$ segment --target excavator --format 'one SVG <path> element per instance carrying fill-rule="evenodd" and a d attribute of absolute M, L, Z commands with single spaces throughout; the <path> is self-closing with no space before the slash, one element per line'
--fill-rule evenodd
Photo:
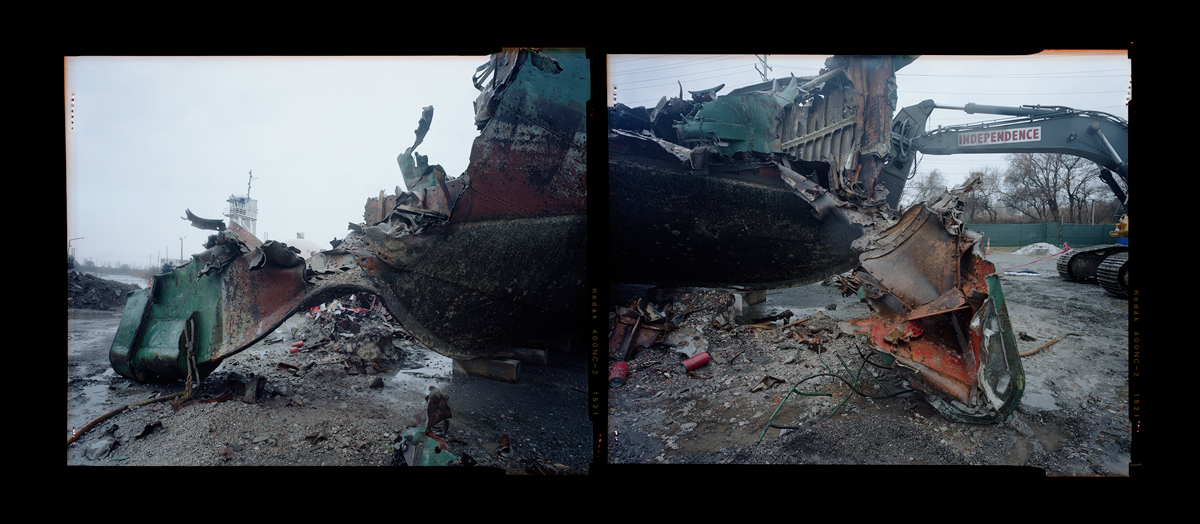
<path fill-rule="evenodd" d="M 1017 107 L 983 105 L 970 103 L 962 107 L 939 105 L 930 99 L 901 110 L 894 119 L 892 131 L 893 160 L 883 168 L 885 184 L 902 188 L 917 153 L 940 155 L 983 153 L 1058 153 L 1074 155 L 1093 161 L 1101 167 L 1100 176 L 1121 203 L 1123 213 L 1115 218 L 1119 225 L 1110 235 L 1121 239 L 1117 243 L 1070 250 L 1059 259 L 1057 268 L 1062 278 L 1074 281 L 1098 281 L 1102 288 L 1116 296 L 1128 296 L 1128 121 L 1110 114 L 1058 106 L 1028 105 Z M 960 110 L 970 114 L 1004 115 L 1012 118 L 972 124 L 942 127 L 928 132 L 923 131 L 926 121 L 934 109 Z M 1117 182 L 1114 173 L 1119 176 L 1126 189 Z"/>

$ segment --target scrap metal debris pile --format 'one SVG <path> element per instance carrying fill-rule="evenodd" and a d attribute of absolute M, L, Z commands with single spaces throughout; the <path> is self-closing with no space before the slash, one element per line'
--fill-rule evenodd
<path fill-rule="evenodd" d="M 667 375 L 695 371 L 710 361 L 709 352 L 719 346 L 728 360 L 738 353 L 729 353 L 730 349 L 751 344 L 757 349 L 775 349 L 781 344 L 790 345 L 803 344 L 814 349 L 821 341 L 847 336 L 834 320 L 819 312 L 796 320 L 793 312 L 786 310 L 762 318 L 746 319 L 736 317 L 734 293 L 718 289 L 702 289 L 677 295 L 660 306 L 642 298 L 632 299 L 628 307 L 617 306 L 609 315 L 609 362 L 625 364 L 626 374 L 612 379 L 609 385 L 620 386 L 629 374 L 641 370 L 629 370 L 629 364 L 641 358 L 639 366 L 657 366 L 655 370 Z M 642 349 L 652 349 L 649 356 L 643 355 Z M 676 354 L 668 357 L 663 351 Z"/>
<path fill-rule="evenodd" d="M 410 341 L 414 338 L 391 319 L 385 310 L 373 298 L 361 293 L 356 293 L 314 308 L 307 314 L 305 323 L 292 329 L 291 338 L 299 342 L 299 346 L 310 350 L 323 347 L 332 352 L 349 354 L 366 361 L 397 359 L 399 355 L 393 341 Z"/>
<path fill-rule="evenodd" d="M 140 289 L 137 285 L 127 284 L 73 271 L 67 271 L 68 309 L 117 310 L 124 309 L 129 293 Z"/>
<path fill-rule="evenodd" d="M 963 227 L 960 196 L 979 182 L 974 178 L 942 197 L 896 212 L 912 159 L 899 154 L 909 130 L 892 130 L 897 88 L 894 72 L 916 58 L 835 56 L 816 77 L 772 80 L 718 95 L 723 86 L 691 92 L 691 101 L 664 98 L 652 111 L 618 106 L 610 110 L 610 264 L 616 282 L 670 286 L 774 288 L 820 281 L 837 273 L 843 292 L 868 302 L 875 313 L 857 327 L 913 376 L 913 382 L 949 417 L 975 423 L 1004 419 L 1018 405 L 1024 378 L 994 267 L 973 251 L 979 236 Z"/>
<path fill-rule="evenodd" d="M 658 305 L 639 299 L 631 300 L 630 308 L 616 307 L 612 315 L 609 348 L 614 369 L 626 369 L 623 375 L 610 376 L 610 405 L 619 411 L 619 432 L 644 433 L 664 439 L 666 446 L 677 451 L 685 436 L 736 440 L 749 432 L 727 432 L 721 428 L 736 424 L 757 435 L 773 421 L 772 411 L 781 407 L 794 386 L 804 391 L 793 399 L 786 425 L 858 410 L 863 404 L 844 406 L 857 393 L 873 400 L 911 394 L 911 389 L 888 374 L 862 368 L 869 355 L 862 338 L 850 332 L 824 311 L 807 311 L 802 318 L 790 310 L 776 311 L 766 317 L 731 321 L 735 301 L 731 292 L 708 289 L 676 294 L 672 300 Z M 629 339 L 643 341 L 626 361 L 622 333 L 636 322 L 638 334 Z M 652 332 L 666 329 L 662 338 L 650 338 Z M 609 451 L 619 455 L 619 442 Z M 654 321 L 651 312 L 657 312 L 663 317 Z M 669 412 L 665 418 L 653 415 Z"/>
<path fill-rule="evenodd" d="M 450 399 L 434 386 L 430 386 L 426 399 L 426 407 L 414 414 L 409 428 L 398 434 L 394 441 L 392 465 L 399 466 L 474 466 L 477 462 L 468 454 L 462 452 L 461 457 L 452 454 L 448 443 L 449 423 L 453 415 L 448 403 Z M 440 432 L 435 432 L 440 427 Z"/>

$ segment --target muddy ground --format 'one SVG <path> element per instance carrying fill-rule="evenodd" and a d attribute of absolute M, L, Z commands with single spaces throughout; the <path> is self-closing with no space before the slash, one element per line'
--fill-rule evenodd
<path fill-rule="evenodd" d="M 359 373 L 343 364 L 342 355 L 320 348 L 291 354 L 291 328 L 303 325 L 303 315 L 295 315 L 266 339 L 230 358 L 202 382 L 195 400 L 217 399 L 226 380 L 235 375 L 265 377 L 272 388 L 287 394 L 266 395 L 252 404 L 238 400 L 190 404 L 175 411 L 166 401 L 128 409 L 100 424 L 67 448 L 66 464 L 106 466 L 329 465 L 384 466 L 393 464 L 393 443 L 398 433 L 413 425 L 412 416 L 425 407 L 424 396 L 432 384 L 448 397 L 453 416 L 447 432 L 438 431 L 456 457 L 467 453 L 488 471 L 515 474 L 532 473 L 534 459 L 569 473 L 589 473 L 593 426 L 586 413 L 586 384 L 583 352 L 551 352 L 548 366 L 522 364 L 520 382 L 513 384 L 453 372 L 451 361 L 410 339 L 395 338 L 396 360 L 380 361 L 384 368 L 379 374 Z M 122 406 L 182 391 L 184 383 L 140 384 L 114 374 L 107 356 L 122 312 L 68 310 L 67 437 L 96 418 Z M 84 453 L 113 425 L 118 444 L 107 456 L 92 461 Z M 277 368 L 280 361 L 302 367 L 312 364 L 302 372 Z M 383 378 L 381 389 L 368 386 L 375 377 Z M 510 447 L 501 447 L 506 434 Z M 279 342 L 266 342 L 283 334 Z"/>
<path fill-rule="evenodd" d="M 1034 262 L 1045 255 L 1017 255 L 1013 249 L 995 249 L 986 257 L 1000 269 L 1032 271 L 1037 275 L 1004 275 L 1001 280 L 1014 332 L 1027 335 L 1017 341 L 1022 353 L 1069 333 L 1078 333 L 1022 359 L 1027 383 L 1021 405 L 1010 419 L 990 426 L 949 422 L 917 392 L 877 400 L 854 394 L 839 379 L 821 377 L 804 381 L 796 391 L 829 394 L 825 396 L 789 395 L 791 387 L 816 373 L 860 371 L 868 395 L 881 396 L 909 388 L 896 371 L 862 364 L 871 349 L 864 336 L 841 333 L 837 321 L 866 317 L 870 310 L 855 297 L 842 298 L 835 287 L 817 284 L 767 292 L 767 300 L 748 309 L 750 319 L 791 309 L 796 319 L 811 317 L 799 334 L 821 340 L 821 352 L 778 331 L 741 327 L 722 332 L 711 323 L 715 307 L 704 312 L 705 304 L 722 300 L 725 290 L 697 290 L 675 297 L 677 309 L 699 305 L 700 310 L 687 316 L 681 327 L 706 342 L 711 362 L 689 374 L 680 363 L 684 357 L 661 345 L 638 352 L 624 386 L 609 389 L 608 452 L 612 464 L 810 464 L 1024 466 L 1033 474 L 1056 476 L 1129 476 L 1132 430 L 1129 417 L 1128 344 L 1128 300 L 1110 296 L 1097 285 L 1063 281 L 1056 272 L 1056 257 Z M 766 375 L 784 381 L 767 387 L 757 387 Z"/>

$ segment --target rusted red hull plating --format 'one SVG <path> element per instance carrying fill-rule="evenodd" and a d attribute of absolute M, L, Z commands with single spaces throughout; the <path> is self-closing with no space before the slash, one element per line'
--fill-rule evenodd
<path fill-rule="evenodd" d="M 979 333 L 971 332 L 970 321 L 987 297 L 988 287 L 983 277 L 994 273 L 995 266 L 972 252 L 974 240 L 952 234 L 943 226 L 939 216 L 922 204 L 908 210 L 896 225 L 880 234 L 877 241 L 879 247 L 862 255 L 860 268 L 850 280 L 862 286 L 861 297 L 868 301 L 876 313 L 869 318 L 854 321 L 858 330 L 867 333 L 878 348 L 896 357 L 902 365 L 914 371 L 915 377 L 928 392 L 940 391 L 965 404 L 973 404 L 976 399 L 982 343 Z"/>

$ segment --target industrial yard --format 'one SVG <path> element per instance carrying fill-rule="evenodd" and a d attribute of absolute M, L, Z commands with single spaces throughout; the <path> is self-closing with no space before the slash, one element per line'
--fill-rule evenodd
<path fill-rule="evenodd" d="M 809 318 L 792 332 L 743 326 L 724 331 L 713 326 L 711 313 L 693 312 L 680 328 L 704 341 L 712 361 L 688 373 L 682 364 L 683 357 L 661 345 L 641 350 L 631 365 L 628 381 L 610 391 L 608 429 L 610 461 L 615 464 L 729 464 L 1025 466 L 1032 475 L 1069 476 L 1128 476 L 1133 432 L 1130 415 L 1128 300 L 1109 295 L 1096 285 L 1065 281 L 1057 275 L 1054 256 L 1015 254 L 1016 248 L 994 249 L 985 258 L 1001 269 L 1014 268 L 1001 277 L 1011 322 L 1022 354 L 1062 339 L 1022 359 L 1026 385 L 1020 405 L 1009 419 L 989 426 L 948 421 L 917 392 L 894 371 L 864 362 L 864 356 L 875 354 L 864 337 L 839 331 L 838 323 L 870 314 L 858 299 L 841 297 L 834 286 L 815 284 L 767 292 L 766 301 L 748 308 L 748 317 L 764 316 L 790 310 L 796 319 Z M 696 290 L 673 299 L 679 311 L 697 300 L 729 295 L 725 290 Z M 855 376 L 860 390 L 870 397 L 854 393 L 844 380 L 822 375 Z M 821 339 L 819 346 L 797 340 Z"/>

